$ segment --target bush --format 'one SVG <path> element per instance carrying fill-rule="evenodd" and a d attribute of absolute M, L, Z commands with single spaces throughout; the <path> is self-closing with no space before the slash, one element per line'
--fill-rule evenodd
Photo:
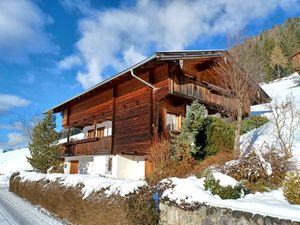
<path fill-rule="evenodd" d="M 292 172 L 287 174 L 283 190 L 285 198 L 287 199 L 290 204 L 300 204 L 300 171 L 296 172 Z"/>
<path fill-rule="evenodd" d="M 234 162 L 227 165 L 223 168 L 223 172 L 239 181 L 243 181 L 245 187 L 253 192 L 260 191 L 258 192 L 267 191 L 271 189 L 275 189 L 282 186 L 287 172 L 294 168 L 293 162 L 288 158 L 279 154 L 277 150 L 273 148 L 269 150 L 266 154 L 262 155 L 263 154 L 258 155 L 258 153 L 254 150 L 252 150 L 248 153 L 241 156 L 240 159 Z"/>
<path fill-rule="evenodd" d="M 194 162 L 193 158 L 191 157 L 190 148 L 186 145 L 181 145 L 181 151 L 175 151 L 170 139 L 170 136 L 166 134 L 160 134 L 162 135 L 155 134 L 152 140 L 150 147 L 150 158 L 153 165 L 153 170 L 151 174 L 146 177 L 148 183 L 152 184 L 156 184 L 163 179 L 169 177 L 184 177 L 188 175 L 192 174 Z"/>
<path fill-rule="evenodd" d="M 154 225 L 159 223 L 159 212 L 158 205 L 156 205 L 153 197 L 154 189 L 150 187 L 146 186 L 142 187 L 141 187 L 136 191 L 128 196 L 128 208 L 127 217 L 129 221 L 131 221 L 131 225 Z"/>
<path fill-rule="evenodd" d="M 241 134 L 244 134 L 248 132 L 265 124 L 270 121 L 265 117 L 261 116 L 252 116 L 254 117 L 250 117 L 244 120 L 243 121 L 242 123 Z"/>
<path fill-rule="evenodd" d="M 209 190 L 213 195 L 217 195 L 221 197 L 223 199 L 236 199 L 240 198 L 243 192 L 243 189 L 241 185 L 239 184 L 235 185 L 234 187 L 230 185 L 226 186 L 221 186 L 220 184 L 220 180 L 215 179 L 213 175 L 210 171 L 208 171 L 205 176 L 204 185 L 205 190 Z"/>
<path fill-rule="evenodd" d="M 214 117 L 210 117 L 208 118 L 209 122 L 206 128 L 206 142 L 204 150 L 205 154 L 205 155 L 210 156 L 215 154 L 221 150 L 225 150 L 226 151 L 231 150 L 233 149 L 234 141 L 234 125 L 228 122 L 218 118 Z"/>

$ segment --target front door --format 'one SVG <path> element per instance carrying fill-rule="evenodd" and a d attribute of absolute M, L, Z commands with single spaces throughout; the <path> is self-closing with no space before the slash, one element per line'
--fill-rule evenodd
<path fill-rule="evenodd" d="M 70 174 L 78 174 L 78 162 L 79 164 L 78 160 L 73 160 L 75 161 L 71 161 L 70 170 Z"/>

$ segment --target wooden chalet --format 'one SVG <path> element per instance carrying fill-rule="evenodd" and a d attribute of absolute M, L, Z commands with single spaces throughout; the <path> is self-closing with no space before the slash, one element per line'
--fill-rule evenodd
<path fill-rule="evenodd" d="M 298 52 L 291 56 L 292 62 L 293 62 L 293 66 L 296 72 L 298 72 L 300 75 L 300 51 L 298 51 Z"/>
<path fill-rule="evenodd" d="M 222 112 L 224 108 L 235 107 L 235 96 L 223 94 L 229 92 L 222 87 L 219 77 L 227 74 L 218 74 L 215 69 L 217 61 L 227 64 L 231 63 L 228 59 L 228 52 L 224 50 L 212 50 L 210 51 L 191 51 L 157 52 L 152 56 L 112 77 L 94 86 L 80 94 L 52 108 L 53 113 L 63 113 L 63 128 L 77 127 L 83 129 L 86 138 L 76 141 L 69 140 L 64 145 L 64 151 L 62 156 L 66 161 L 66 173 L 98 173 L 115 177 L 142 179 L 151 165 L 147 160 L 149 153 L 148 146 L 155 131 L 160 132 L 165 129 L 176 132 L 180 131 L 181 121 L 185 116 L 189 106 L 193 100 L 197 100 L 206 106 L 210 114 Z M 255 97 L 248 100 L 244 111 L 245 115 L 249 113 L 251 104 L 267 103 L 271 98 L 253 81 L 256 92 Z"/>

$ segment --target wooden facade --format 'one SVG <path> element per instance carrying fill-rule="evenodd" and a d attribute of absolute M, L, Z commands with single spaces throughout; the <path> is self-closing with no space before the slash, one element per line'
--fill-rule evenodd
<path fill-rule="evenodd" d="M 158 52 L 154 56 L 103 82 L 91 89 L 53 108 L 54 113 L 63 112 L 63 124 L 64 128 L 77 127 L 81 128 L 106 121 L 112 121 L 112 135 L 104 138 L 93 137 L 85 140 L 65 143 L 64 156 L 109 154 L 148 155 L 148 147 L 154 131 L 161 131 L 166 129 L 166 124 L 182 118 L 186 115 L 187 106 L 195 99 L 207 106 L 209 113 L 214 113 L 226 108 L 235 108 L 235 98 L 224 89 L 220 83 L 220 76 L 226 76 L 222 74 L 217 74 L 213 69 L 215 60 L 222 60 L 228 53 L 224 51 L 190 51 L 185 52 Z M 250 99 L 245 110 L 245 114 L 249 113 L 251 102 L 259 103 L 268 102 L 269 96 L 256 84 L 258 96 L 254 99 Z"/>
<path fill-rule="evenodd" d="M 300 51 L 298 52 L 291 56 L 291 57 L 293 64 L 294 69 L 300 74 Z"/>

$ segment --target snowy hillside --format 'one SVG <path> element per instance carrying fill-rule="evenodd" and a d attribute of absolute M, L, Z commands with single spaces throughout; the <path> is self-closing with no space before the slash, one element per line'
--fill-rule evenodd
<path fill-rule="evenodd" d="M 278 80 L 276 80 L 271 83 L 262 85 L 262 87 L 272 99 L 273 102 L 276 101 L 279 103 L 285 100 L 287 96 L 292 95 L 294 99 L 297 109 L 300 109 L 300 77 L 296 72 L 294 74 L 288 77 Z M 256 150 L 266 151 L 266 146 L 276 145 L 275 130 L 275 126 L 270 122 L 263 126 L 248 133 L 242 136 L 241 143 L 242 149 L 245 150 L 249 145 L 250 142 Z M 271 114 L 265 104 L 254 106 L 251 107 L 251 115 L 264 115 L 270 119 L 272 119 Z M 293 148 L 293 154 L 299 165 L 300 165 L 300 126 L 295 132 L 295 140 Z"/>
<path fill-rule="evenodd" d="M 24 149 L 20 149 L 3 153 L 0 153 L 0 185 L 4 183 L 7 183 L 7 181 L 9 177 L 13 172 L 20 171 L 28 170 L 32 169 L 31 165 L 27 162 L 27 158 L 26 157 L 30 156 L 30 153 L 28 148 L 22 148 Z"/>
<path fill-rule="evenodd" d="M 21 171 L 32 170 L 32 166 L 28 163 L 27 159 L 30 155 L 29 149 L 27 148 L 22 148 L 24 149 L 19 149 L 7 152 L 4 152 L 0 151 L 0 185 L 7 185 L 8 181 L 9 178 L 11 174 L 17 171 Z M 84 138 L 84 133 L 79 133 L 81 134 L 74 135 L 69 138 L 72 140 L 79 140 Z M 67 137 L 63 139 L 59 140 L 59 143 L 64 143 L 67 141 Z"/>

